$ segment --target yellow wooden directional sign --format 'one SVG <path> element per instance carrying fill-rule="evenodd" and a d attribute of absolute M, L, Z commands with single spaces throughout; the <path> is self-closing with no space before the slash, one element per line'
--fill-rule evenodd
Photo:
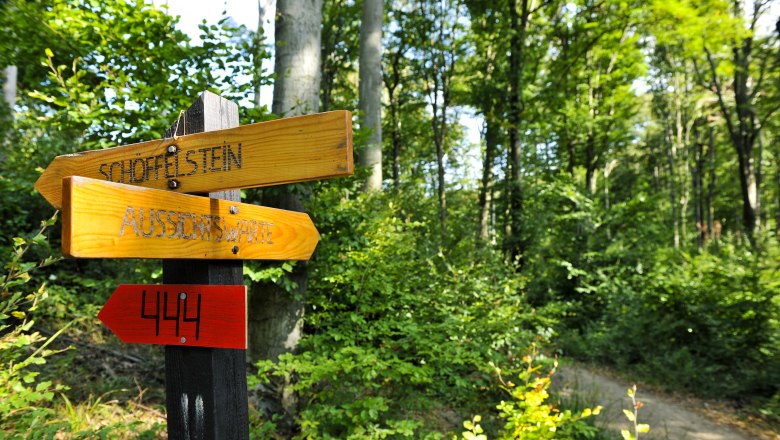
<path fill-rule="evenodd" d="M 158 189 L 189 193 L 197 193 L 282 184 L 349 175 L 353 173 L 353 159 L 351 113 L 347 111 L 335 111 L 310 115 L 287 118 L 226 129 L 145 142 L 102 150 L 97 150 L 55 157 L 35 184 L 35 188 L 57 209 L 62 205 L 62 178 L 73 175 Z"/>
<path fill-rule="evenodd" d="M 308 260 L 318 243 L 319 235 L 308 214 L 152 189 L 82 177 L 65 177 L 61 184 L 62 190 L 63 254 L 70 257 L 93 258 L 231 259 Z"/>

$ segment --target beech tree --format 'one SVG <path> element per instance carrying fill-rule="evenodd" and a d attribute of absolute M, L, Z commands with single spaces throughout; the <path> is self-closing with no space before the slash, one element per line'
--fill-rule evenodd
<path fill-rule="evenodd" d="M 367 192 L 381 190 L 382 182 L 382 127 L 381 120 L 382 74 L 382 40 L 383 0 L 364 0 L 360 32 L 359 85 L 359 92 L 361 128 L 369 130 L 370 134 L 365 150 L 361 156 L 361 164 L 371 170 L 364 187 Z"/>

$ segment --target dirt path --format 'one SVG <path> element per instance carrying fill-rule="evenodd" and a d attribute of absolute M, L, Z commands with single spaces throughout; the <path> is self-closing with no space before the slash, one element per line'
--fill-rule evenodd
<path fill-rule="evenodd" d="M 649 439 L 690 440 L 747 440 L 757 438 L 736 429 L 718 424 L 701 414 L 688 408 L 681 404 L 652 394 L 639 389 L 636 396 L 644 405 L 639 411 L 639 422 L 649 424 L 652 428 L 645 438 Z M 631 408 L 631 401 L 627 394 L 627 389 L 632 385 L 612 379 L 578 366 L 567 365 L 560 368 L 555 378 L 562 387 L 560 392 L 568 398 L 577 400 L 591 406 L 600 405 L 604 406 L 598 425 L 617 432 L 629 428 L 629 422 L 621 410 Z"/>

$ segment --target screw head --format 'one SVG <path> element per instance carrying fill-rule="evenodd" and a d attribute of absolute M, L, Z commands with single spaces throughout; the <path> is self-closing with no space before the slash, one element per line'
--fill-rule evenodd
<path fill-rule="evenodd" d="M 168 185 L 169 189 L 177 189 L 179 186 L 179 181 L 175 179 L 172 179 L 168 181 Z"/>
<path fill-rule="evenodd" d="M 185 337 L 181 337 L 181 340 L 180 338 L 181 343 L 186 343 L 186 339 Z"/>
<path fill-rule="evenodd" d="M 229 210 L 230 214 L 237 214 L 238 212 L 239 211 L 237 206 L 230 206 Z"/>
<path fill-rule="evenodd" d="M 185 300 L 187 298 L 187 294 L 184 292 L 180 292 L 179 297 L 180 299 Z"/>
<path fill-rule="evenodd" d="M 239 247 L 237 246 L 233 246 L 232 249 L 233 254 L 237 254 L 239 251 Z"/>
<path fill-rule="evenodd" d="M 169 145 L 166 150 L 168 154 L 175 154 L 178 150 L 178 149 L 177 145 L 173 144 L 175 145 Z"/>

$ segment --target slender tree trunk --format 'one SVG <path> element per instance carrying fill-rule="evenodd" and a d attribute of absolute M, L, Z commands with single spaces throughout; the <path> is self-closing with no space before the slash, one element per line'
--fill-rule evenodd
<path fill-rule="evenodd" d="M 780 241 L 780 143 L 775 142 L 776 147 L 775 150 L 775 172 L 774 176 L 775 192 L 775 230 L 776 238 Z M 780 20 L 778 20 L 778 29 L 780 32 Z"/>
<path fill-rule="evenodd" d="M 254 101 L 255 107 L 260 107 L 261 103 L 262 69 L 262 62 L 265 51 L 262 45 L 263 28 L 263 24 L 265 17 L 265 12 L 264 0 L 258 0 L 258 19 L 257 32 L 254 44 L 255 45 L 253 57 L 254 77 Z"/>
<path fill-rule="evenodd" d="M 497 145 L 498 129 L 497 122 L 492 119 L 492 110 L 487 110 L 485 118 L 485 154 L 483 164 L 483 171 L 479 197 L 479 204 L 480 212 L 478 228 L 478 243 L 483 243 L 487 241 L 489 234 L 489 225 L 492 197 L 493 175 L 493 163 L 495 159 Z"/>
<path fill-rule="evenodd" d="M 708 230 L 713 240 L 715 240 L 714 212 L 712 203 L 714 196 L 716 181 L 715 145 L 714 136 L 714 128 L 711 123 L 708 128 L 708 166 L 709 170 L 708 189 L 706 199 L 706 206 L 707 224 Z"/>
<path fill-rule="evenodd" d="M 390 115 L 391 142 L 392 146 L 391 153 L 393 186 L 397 191 L 400 187 L 400 155 L 402 143 L 400 120 L 400 109 L 402 105 L 397 92 L 401 81 L 400 64 L 403 54 L 403 49 L 399 47 L 397 51 L 389 54 L 388 68 L 389 72 L 384 72 L 383 79 L 388 96 L 388 104 Z"/>
<path fill-rule="evenodd" d="M 762 213 L 761 206 L 761 188 L 763 177 L 763 164 L 764 148 L 762 131 L 758 129 L 757 134 L 759 150 L 758 151 L 756 173 L 756 197 L 755 201 L 756 221 L 756 227 L 761 228 Z"/>
<path fill-rule="evenodd" d="M 391 135 L 392 151 L 392 173 L 393 185 L 397 191 L 400 187 L 400 153 L 402 141 L 401 138 L 401 131 L 399 121 L 399 102 L 391 102 L 390 106 L 392 131 Z"/>
<path fill-rule="evenodd" d="M 587 138 L 585 151 L 586 171 L 585 183 L 586 189 L 586 194 L 591 198 L 595 193 L 597 185 L 596 170 L 596 165 L 597 161 L 595 155 L 595 139 L 593 133 L 589 133 Z"/>
<path fill-rule="evenodd" d="M 670 190 L 670 198 L 672 213 L 671 212 L 672 220 L 673 242 L 675 250 L 680 248 L 680 236 L 678 218 L 677 193 L 676 158 L 676 143 L 669 127 L 667 130 L 667 137 L 669 144 L 669 148 L 667 151 L 667 157 L 670 176 L 669 182 Z"/>
<path fill-rule="evenodd" d="M 433 113 L 432 125 L 436 150 L 437 170 L 437 189 L 439 209 L 439 215 L 442 244 L 446 243 L 446 232 L 447 210 L 446 202 L 444 152 L 444 135 L 446 127 L 446 105 L 442 105 L 440 112 L 441 116 L 437 116 L 437 98 L 434 97 L 434 103 L 432 107 Z M 441 122 L 438 118 L 441 117 Z"/>
<path fill-rule="evenodd" d="M 726 105 L 725 92 L 718 77 L 716 64 L 708 47 L 704 48 L 710 68 L 711 84 L 716 93 L 720 109 L 727 126 L 733 146 L 737 154 L 739 173 L 740 187 L 742 198 L 743 225 L 746 234 L 751 244 L 755 243 L 754 232 L 757 228 L 759 204 L 753 149 L 758 131 L 758 122 L 756 117 L 754 104 L 755 90 L 751 93 L 750 88 L 757 86 L 750 74 L 750 67 L 752 52 L 752 37 L 747 37 L 742 40 L 741 45 L 735 45 L 732 49 L 733 53 L 734 75 L 733 87 L 734 103 L 733 115 L 731 109 Z M 737 3 L 737 14 L 741 15 L 739 4 Z"/>
<path fill-rule="evenodd" d="M 382 184 L 382 137 L 381 114 L 382 80 L 382 42 L 383 0 L 364 0 L 360 34 L 359 91 L 359 101 L 361 121 L 361 128 L 371 130 L 366 148 L 361 158 L 361 165 L 372 169 L 364 185 L 364 191 L 369 192 L 381 190 Z"/>
<path fill-rule="evenodd" d="M 13 118 L 13 110 L 16 104 L 17 94 L 17 66 L 8 66 L 4 68 L 3 83 L 3 95 L 5 103 L 10 110 L 10 114 Z"/>
<path fill-rule="evenodd" d="M 274 87 L 272 112 L 281 116 L 294 116 L 318 111 L 320 83 L 321 50 L 320 46 L 322 15 L 322 0 L 278 0 L 276 18 L 275 68 L 276 80 Z M 295 292 L 289 292 L 274 283 L 262 283 L 253 286 L 250 298 L 250 355 L 255 359 L 267 359 L 276 361 L 281 354 L 295 350 L 302 335 L 305 302 L 308 277 L 306 264 L 298 263 L 289 278 L 298 286 Z M 264 192 L 264 205 L 302 212 L 303 205 L 302 194 L 306 195 L 308 186 L 298 185 L 302 190 L 291 191 L 283 188 Z M 283 383 L 269 400 L 273 402 L 279 398 L 283 412 L 280 429 L 291 434 L 295 429 L 297 399 L 288 383 Z"/>
<path fill-rule="evenodd" d="M 0 74 L 0 79 L 3 85 L 3 101 L 0 105 L 0 142 L 10 140 L 12 135 L 12 129 L 14 118 L 14 108 L 16 104 L 17 94 L 17 66 L 7 66 Z M 5 161 L 5 156 L 4 149 L 0 149 L 0 162 Z"/>
<path fill-rule="evenodd" d="M 508 241 L 510 256 L 522 266 L 522 206 L 523 202 L 522 185 L 522 149 L 520 137 L 520 127 L 523 108 L 522 94 L 523 90 L 522 76 L 527 23 L 529 19 L 529 0 L 520 0 L 520 10 L 518 10 L 517 0 L 510 0 L 510 29 L 509 78 L 510 78 L 508 127 L 509 153 L 509 170 L 510 168 L 508 191 L 509 201 L 508 205 L 510 215 Z"/>
<path fill-rule="evenodd" d="M 703 185 L 704 157 L 703 153 L 704 147 L 702 142 L 698 139 L 694 146 L 694 159 L 693 184 L 695 219 L 697 230 L 697 245 L 700 250 L 705 245 L 708 232 L 707 225 L 704 220 L 704 202 Z"/>

